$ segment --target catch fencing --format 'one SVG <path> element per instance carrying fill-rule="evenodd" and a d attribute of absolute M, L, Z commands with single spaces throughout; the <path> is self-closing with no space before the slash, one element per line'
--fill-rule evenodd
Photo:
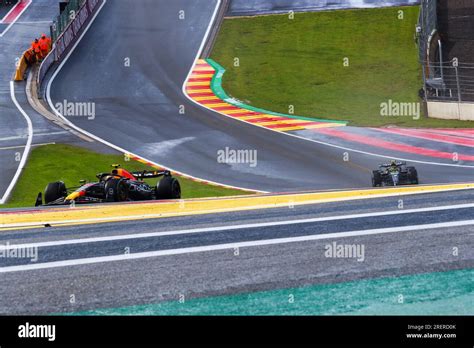
<path fill-rule="evenodd" d="M 56 18 L 53 23 L 50 27 L 51 35 L 53 42 L 57 40 L 58 38 L 64 31 L 67 27 L 75 18 L 79 9 L 81 8 L 86 0 L 70 0 L 65 8 Z"/>

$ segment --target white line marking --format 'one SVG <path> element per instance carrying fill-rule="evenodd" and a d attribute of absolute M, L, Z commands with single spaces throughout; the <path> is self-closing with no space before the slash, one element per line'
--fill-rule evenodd
<path fill-rule="evenodd" d="M 157 257 L 162 256 L 186 254 L 249 247 L 263 246 L 301 242 L 330 239 L 372 235 L 402 232 L 419 231 L 417 230 L 448 228 L 474 225 L 474 220 L 416 225 L 399 227 L 364 230 L 316 235 L 283 238 L 231 243 L 194 247 L 146 252 L 131 254 L 125 254 L 60 261 L 14 266 L 0 267 L 0 273 L 6 273 L 22 271 L 45 269 L 92 264 Z"/>
<path fill-rule="evenodd" d="M 200 46 L 193 62 L 186 78 L 182 86 L 182 92 L 187 99 L 193 103 L 211 111 L 217 112 L 196 101 L 189 96 L 186 90 L 186 86 L 191 75 L 192 75 L 195 66 L 200 58 L 201 55 L 206 43 L 208 37 L 213 25 L 219 9 L 222 0 L 217 0 L 217 5 L 212 16 L 208 27 L 204 36 L 204 38 Z M 222 113 L 216 112 L 220 115 Z"/>
<path fill-rule="evenodd" d="M 17 21 L 21 16 L 27 9 L 31 4 L 33 0 L 29 0 L 28 4 L 27 4 L 15 19 L 15 20 L 8 25 L 2 33 L 0 33 L 0 37 L 3 37 Z M 13 11 L 19 3 L 16 6 L 11 9 L 7 15 Z M 2 22 L 7 17 L 5 16 L 2 20 Z"/>
<path fill-rule="evenodd" d="M 5 24 L 3 23 L 6 18 L 15 10 L 18 5 L 19 7 L 20 2 L 19 2 L 13 6 L 7 13 L 0 21 L 0 24 Z"/>
<path fill-rule="evenodd" d="M 4 147 L 0 147 L 0 150 L 5 150 L 18 149 L 25 148 L 25 145 L 21 145 L 19 146 L 14 146 Z M 46 145 L 53 145 L 57 143 L 53 142 L 49 142 L 47 143 L 42 143 L 32 144 L 31 147 L 41 146 Z"/>
<path fill-rule="evenodd" d="M 466 165 L 442 163 L 426 161 L 408 159 L 389 156 L 383 155 L 350 148 L 345 147 L 308 138 L 296 135 L 291 133 L 278 131 L 258 124 L 252 123 L 248 121 L 237 118 L 231 117 L 220 112 L 212 109 L 194 100 L 187 94 L 186 87 L 188 81 L 191 75 L 203 49 L 204 45 L 202 45 L 187 77 L 183 84 L 182 89 L 183 94 L 192 102 L 207 110 L 237 121 L 243 122 L 247 124 L 261 128 L 276 133 L 282 134 L 293 137 L 303 140 L 313 142 L 318 144 L 340 149 L 346 151 L 350 151 L 374 157 L 378 157 L 388 159 L 392 159 L 409 162 L 441 166 L 445 166 L 465 168 L 474 168 L 474 166 Z M 217 12 L 216 10 L 210 24 L 214 23 L 214 18 Z M 208 34 L 207 32 L 205 39 L 206 39 Z M 208 30 L 209 31 L 211 27 L 209 27 Z"/>
<path fill-rule="evenodd" d="M 233 189 L 257 192 L 262 193 L 267 193 L 269 192 L 252 189 L 224 184 L 192 176 L 176 170 L 169 167 L 145 158 L 107 141 L 75 125 L 61 114 L 55 107 L 52 101 L 50 93 L 52 84 L 54 80 L 76 48 L 93 23 L 103 7 L 108 0 L 104 0 L 103 3 L 71 50 L 57 69 L 48 82 L 46 93 L 48 103 L 52 111 L 65 122 L 68 126 L 89 137 L 120 152 L 129 154 L 160 167 L 165 168 L 171 171 L 188 178 L 204 181 L 224 187 Z M 220 4 L 220 0 L 218 0 L 218 4 Z M 217 12 L 218 7 L 216 7 Z"/>
<path fill-rule="evenodd" d="M 14 82 L 10 80 L 10 86 L 11 98 L 13 102 L 17 108 L 26 120 L 28 127 L 28 138 L 19 165 L 13 178 L 3 196 L 0 200 L 0 204 L 4 204 L 8 198 L 15 185 L 18 180 L 21 173 L 25 165 L 30 151 L 33 135 L 33 126 L 30 118 L 29 117 L 19 104 L 16 98 L 15 93 Z"/>
<path fill-rule="evenodd" d="M 35 132 L 34 137 L 46 136 L 55 135 L 67 134 L 70 132 L 66 131 L 56 131 L 58 132 L 42 133 L 36 133 Z M 24 134 L 26 135 L 16 136 L 15 136 L 0 138 L 0 141 L 7 141 L 20 139 L 24 139 L 28 137 L 28 134 Z"/>
<path fill-rule="evenodd" d="M 92 243 L 108 241 L 113 241 L 133 239 L 190 234 L 210 232 L 215 232 L 255 228 L 294 225 L 330 221 L 336 221 L 350 219 L 355 219 L 373 217 L 401 215 L 428 212 L 441 211 L 470 208 L 474 208 L 474 203 L 469 204 L 465 204 L 435 207 L 431 207 L 403 210 L 398 210 L 383 212 L 376 212 L 357 214 L 344 215 L 294 220 L 276 221 L 260 223 L 245 224 L 225 226 L 200 228 L 181 230 L 153 232 L 146 233 L 118 235 L 110 236 L 61 240 L 25 244 L 7 245 L 0 245 L 0 250 L 4 250 L 24 248 L 44 247 Z"/>
<path fill-rule="evenodd" d="M 220 112 L 212 109 L 194 100 L 186 93 L 185 88 L 187 80 L 183 86 L 183 92 L 187 98 L 203 108 L 209 110 L 225 117 L 257 127 L 276 133 L 277 133 L 307 141 L 330 147 L 337 148 L 342 150 L 349 151 L 366 155 L 376 157 L 387 159 L 392 159 L 401 161 L 432 165 L 440 166 L 444 166 L 473 169 L 474 166 L 468 165 L 454 164 L 425 161 L 383 155 L 341 146 L 305 137 L 290 133 L 286 132 L 282 132 L 254 123 L 238 118 L 231 117 Z"/>
<path fill-rule="evenodd" d="M 17 21 L 16 24 L 51 24 L 54 22 L 50 20 L 49 21 L 45 20 L 43 21 Z"/>

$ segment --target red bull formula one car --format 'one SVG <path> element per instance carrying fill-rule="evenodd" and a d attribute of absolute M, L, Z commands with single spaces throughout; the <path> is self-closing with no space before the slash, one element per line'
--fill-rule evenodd
<path fill-rule="evenodd" d="M 167 170 L 161 171 L 150 171 L 130 172 L 115 164 L 111 166 L 114 168 L 111 173 L 100 173 L 96 175 L 99 181 L 87 183 L 81 180 L 81 186 L 68 189 L 64 182 L 60 181 L 49 183 L 45 189 L 43 202 L 43 196 L 41 192 L 37 195 L 36 206 L 43 205 L 54 205 L 94 203 L 136 201 L 171 199 L 181 199 L 181 189 L 179 181 Z M 155 178 L 163 177 L 154 187 L 145 182 L 144 179 Z"/>

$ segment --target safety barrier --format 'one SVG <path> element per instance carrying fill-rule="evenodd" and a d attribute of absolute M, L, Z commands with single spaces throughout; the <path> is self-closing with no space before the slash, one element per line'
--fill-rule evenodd
<path fill-rule="evenodd" d="M 66 7 L 64 9 L 57 17 L 53 22 L 50 28 L 53 41 L 56 41 L 59 36 L 63 33 L 65 29 L 75 17 L 78 11 L 82 6 L 86 0 L 69 0 Z"/>
<path fill-rule="evenodd" d="M 39 84 L 45 78 L 46 74 L 49 69 L 53 64 L 54 64 L 55 60 L 56 62 L 54 44 L 53 47 L 49 54 L 46 57 L 41 64 L 38 72 L 37 81 Z"/>
<path fill-rule="evenodd" d="M 57 38 L 54 42 L 52 51 L 43 61 L 40 67 L 37 79 L 38 85 L 41 85 L 47 73 L 53 64 L 61 60 L 66 56 L 81 34 L 83 30 L 88 24 L 104 0 L 85 0 L 75 15 L 73 20 L 64 28 L 64 30 Z"/>
<path fill-rule="evenodd" d="M 28 67 L 26 56 L 25 56 L 27 51 L 25 51 L 22 55 L 20 59 L 17 63 L 17 67 L 15 73 L 14 80 L 17 81 L 23 81 L 25 76 L 25 73 Z"/>

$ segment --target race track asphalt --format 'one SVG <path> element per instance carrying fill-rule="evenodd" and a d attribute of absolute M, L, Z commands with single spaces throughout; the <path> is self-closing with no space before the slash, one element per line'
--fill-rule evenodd
<path fill-rule="evenodd" d="M 216 0 L 187 1 L 143 0 L 138 7 L 132 0 L 107 2 L 92 26 L 52 83 L 51 94 L 53 104 L 68 102 L 84 102 L 95 103 L 96 113 L 94 120 L 87 117 L 69 117 L 70 121 L 87 131 L 127 150 L 173 169 L 201 178 L 225 184 L 258 190 L 277 192 L 311 189 L 356 188 L 370 186 L 370 172 L 387 159 L 339 149 L 259 128 L 227 118 L 192 103 L 182 94 L 182 86 L 192 66 L 216 6 Z M 472 168 L 416 164 L 422 183 L 463 182 L 472 180 Z M 258 165 L 217 163 L 217 152 L 227 148 L 237 150 L 256 150 Z M 385 149 L 382 154 L 389 156 L 398 152 Z M 179 18 L 180 10 L 184 11 L 184 19 Z M 345 162 L 345 151 L 350 157 Z M 180 114 L 181 106 L 185 112 Z"/>
<path fill-rule="evenodd" d="M 30 45 L 34 38 L 49 30 L 49 21 L 58 13 L 57 0 L 43 0 L 33 2 L 10 29 L 0 39 L 0 166 L 2 173 L 0 180 L 0 198 L 3 196 L 15 173 L 23 155 L 28 136 L 27 122 L 13 102 L 10 93 L 10 82 L 13 77 L 15 69 L 15 62 Z M 54 142 L 69 142 L 71 137 L 62 129 L 49 122 L 43 117 L 31 109 L 26 98 L 25 86 L 26 82 L 15 82 L 15 95 L 18 102 L 31 119 L 33 127 L 32 145 Z"/>
<path fill-rule="evenodd" d="M 4 232 L 0 235 L 0 244 L 17 244 L 53 242 L 57 245 L 40 246 L 36 263 L 27 259 L 1 258 L 0 314 L 39 314 L 71 312 L 93 309 L 155 303 L 166 300 L 177 300 L 180 294 L 193 298 L 275 289 L 300 287 L 305 285 L 343 282 L 353 280 L 472 268 L 474 264 L 474 242 L 473 208 L 454 207 L 453 205 L 473 204 L 473 191 L 469 190 L 452 193 L 440 193 L 322 204 L 231 213 L 214 214 L 108 224 L 89 225 Z M 38 264 L 55 261 L 76 260 L 114 255 L 123 255 L 127 247 L 131 254 L 144 252 L 170 250 L 248 241 L 252 242 L 285 237 L 310 236 L 323 236 L 329 233 L 337 234 L 325 239 L 240 247 L 238 255 L 231 246 L 219 250 L 195 251 L 188 249 L 181 253 L 135 259 L 30 270 L 17 269 L 4 273 L 5 267 Z M 325 246 L 332 243 L 365 245 L 364 261 L 353 258 L 333 258 L 325 256 Z M 341 232 L 409 226 L 409 231 L 338 237 Z M 69 245 L 63 243 L 75 239 L 126 235 L 129 239 L 85 242 Z M 306 222 L 279 226 L 282 221 L 329 217 L 330 221 Z M 423 224 L 456 223 L 471 220 L 466 226 L 436 227 L 416 227 Z M 170 231 L 178 234 L 171 236 L 137 237 L 136 233 Z M 230 229 L 222 232 L 217 228 L 269 222 L 270 226 Z M 407 212 L 408 209 L 449 206 L 446 210 L 423 212 Z M 378 212 L 383 214 L 397 210 L 396 214 L 368 217 L 356 217 L 347 215 Z M 182 234 L 179 230 L 206 228 L 205 232 Z M 69 300 L 73 293 L 77 300 L 73 305 Z M 339 216 L 348 216 L 343 220 L 332 220 Z M 399 210 L 400 198 L 405 206 Z M 453 248 L 458 248 L 458 254 L 453 254 Z"/>

